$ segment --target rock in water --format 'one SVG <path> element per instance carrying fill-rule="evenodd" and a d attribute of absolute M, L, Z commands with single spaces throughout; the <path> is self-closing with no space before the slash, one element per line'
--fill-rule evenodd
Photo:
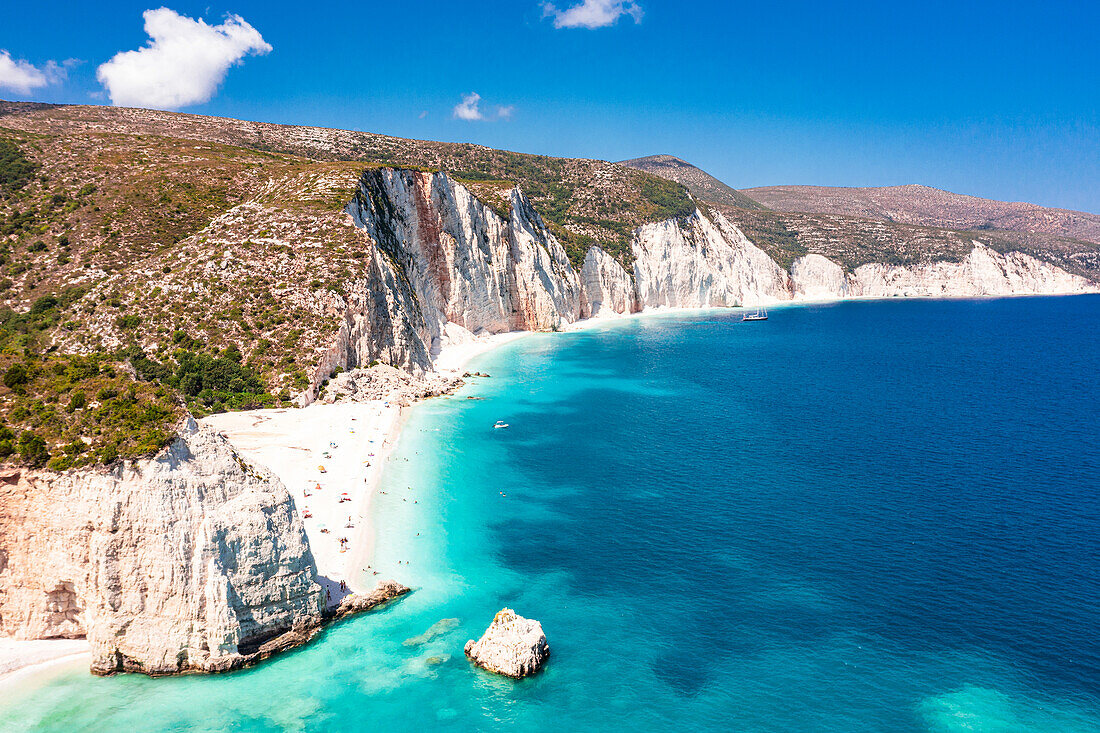
<path fill-rule="evenodd" d="M 479 641 L 469 640 L 465 646 L 465 653 L 476 664 L 492 672 L 518 679 L 538 672 L 551 652 L 540 622 L 516 615 L 512 609 L 505 608 L 497 613 L 493 621 Z"/>

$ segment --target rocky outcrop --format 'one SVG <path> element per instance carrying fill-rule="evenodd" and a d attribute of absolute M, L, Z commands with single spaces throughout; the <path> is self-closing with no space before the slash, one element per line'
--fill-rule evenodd
<path fill-rule="evenodd" d="M 1019 252 L 1001 253 L 975 241 L 973 250 L 959 262 L 940 261 L 921 265 L 900 266 L 871 263 L 860 266 L 850 273 L 845 273 L 840 266 L 820 255 L 813 254 L 797 259 L 792 266 L 793 293 L 797 299 L 831 299 L 857 297 L 873 298 L 894 297 L 967 297 L 1028 294 L 1064 294 L 1094 292 L 1098 289 L 1095 284 L 1080 276 L 1069 273 L 1054 265 Z"/>
<path fill-rule="evenodd" d="M 356 197 L 346 210 L 376 245 L 370 279 L 346 305 L 347 319 L 313 381 L 316 386 L 338 367 L 348 369 L 366 364 L 368 356 L 418 374 L 429 369 L 440 348 L 482 335 L 517 330 L 551 330 L 587 317 L 629 313 L 650 308 L 691 308 L 760 305 L 786 301 L 866 297 L 1045 294 L 1095 291 L 1096 285 L 1051 264 L 1017 252 L 1001 254 L 977 243 L 964 261 L 909 265 L 867 264 L 850 273 L 825 256 L 811 253 L 795 260 L 788 273 L 717 209 L 643 226 L 632 233 L 629 271 L 606 251 L 593 245 L 588 251 L 578 273 L 571 267 L 563 248 L 518 188 L 505 193 L 510 212 L 506 218 L 445 174 L 379 169 L 364 173 Z"/>
<path fill-rule="evenodd" d="M 339 374 L 326 385 L 318 399 L 322 403 L 331 404 L 337 402 L 363 402 L 386 400 L 406 407 L 419 400 L 452 393 L 464 384 L 462 379 L 433 373 L 417 376 L 385 364 L 376 364 L 368 368 L 358 368 Z"/>
<path fill-rule="evenodd" d="M 581 271 L 580 278 L 582 286 L 581 316 L 585 318 L 631 313 L 639 310 L 632 278 L 618 262 L 598 246 L 593 246 L 587 252 Z"/>
<path fill-rule="evenodd" d="M 477 642 L 470 640 L 465 644 L 465 653 L 475 664 L 495 673 L 518 679 L 538 672 L 549 657 L 550 649 L 540 622 L 516 615 L 512 609 L 505 608 L 497 613 L 487 630 Z"/>
<path fill-rule="evenodd" d="M 92 653 L 92 671 L 104 674 L 127 670 L 155 675 L 236 668 L 275 652 L 269 643 L 289 632 L 301 633 L 326 620 L 324 592 L 294 503 L 283 484 L 265 468 L 245 462 L 220 435 L 187 419 L 172 444 L 151 459 L 122 463 L 107 471 L 57 473 L 11 469 L 0 476 L 0 634 L 17 639 L 88 638 Z"/>

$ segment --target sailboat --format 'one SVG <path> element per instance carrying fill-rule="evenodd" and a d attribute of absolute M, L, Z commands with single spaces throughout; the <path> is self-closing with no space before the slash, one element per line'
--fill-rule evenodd
<path fill-rule="evenodd" d="M 760 307 L 753 311 L 744 313 L 742 317 L 742 321 L 764 321 L 768 319 L 766 308 Z"/>

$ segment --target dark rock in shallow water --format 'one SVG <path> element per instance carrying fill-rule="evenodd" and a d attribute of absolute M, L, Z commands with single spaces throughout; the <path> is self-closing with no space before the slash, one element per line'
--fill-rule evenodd
<path fill-rule="evenodd" d="M 493 621 L 479 641 L 469 640 L 465 646 L 465 653 L 475 664 L 495 673 L 518 679 L 539 672 L 551 652 L 540 622 L 516 615 L 512 609 L 505 608 L 497 613 Z"/>

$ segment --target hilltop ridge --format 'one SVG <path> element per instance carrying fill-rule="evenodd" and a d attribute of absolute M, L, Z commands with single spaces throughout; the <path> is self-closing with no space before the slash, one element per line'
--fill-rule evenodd
<path fill-rule="evenodd" d="M 786 185 L 746 189 L 745 193 L 776 211 L 855 216 L 903 224 L 972 230 L 994 230 L 1042 234 L 1080 240 L 1100 244 L 1100 215 L 1021 202 L 1005 202 L 951 192 L 919 184 L 880 187 L 837 187 Z"/>
<path fill-rule="evenodd" d="M 698 199 L 707 202 L 732 206 L 753 210 L 766 208 L 743 192 L 735 189 L 697 167 L 673 155 L 661 154 L 620 161 L 622 165 L 655 174 L 682 184 Z"/>

